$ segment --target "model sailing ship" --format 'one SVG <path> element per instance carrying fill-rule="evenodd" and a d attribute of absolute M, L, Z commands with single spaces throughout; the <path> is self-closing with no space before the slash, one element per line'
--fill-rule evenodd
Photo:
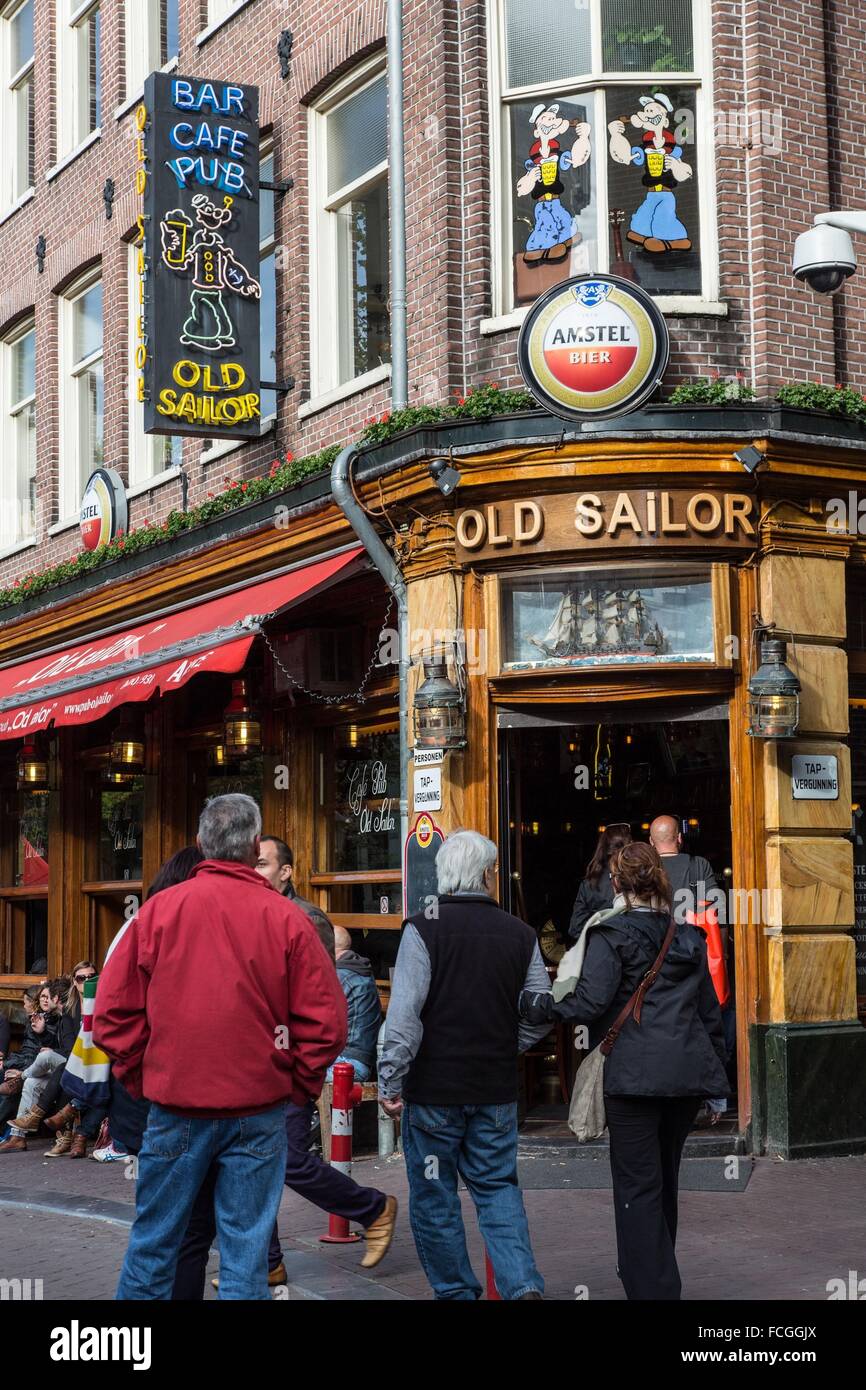
<path fill-rule="evenodd" d="M 574 588 L 564 593 L 550 627 L 541 635 L 528 637 L 528 641 L 546 656 L 552 658 L 598 657 L 624 655 L 659 656 L 667 649 L 667 641 L 657 622 L 652 622 L 645 603 L 639 590 L 590 590 L 580 593 Z"/>

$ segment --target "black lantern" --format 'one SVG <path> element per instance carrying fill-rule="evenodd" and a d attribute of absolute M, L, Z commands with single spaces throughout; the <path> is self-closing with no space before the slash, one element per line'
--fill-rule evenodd
<path fill-rule="evenodd" d="M 748 732 L 750 736 L 770 740 L 792 738 L 796 736 L 799 722 L 799 693 L 802 685 L 785 663 L 786 643 L 782 639 L 763 639 L 760 644 L 761 664 L 749 682 L 749 723 Z"/>
<path fill-rule="evenodd" d="M 414 703 L 414 738 L 416 747 L 448 750 L 464 748 L 466 744 L 464 699 L 460 691 L 448 677 L 445 656 L 437 654 L 422 661 L 425 679 L 416 691 Z"/>
<path fill-rule="evenodd" d="M 124 709 L 111 738 L 109 761 L 109 774 L 117 773 L 127 777 L 142 772 L 144 767 L 145 745 L 140 729 L 131 712 Z"/>
<path fill-rule="evenodd" d="M 261 727 L 257 716 L 250 707 L 247 683 L 244 679 L 237 679 L 232 682 L 232 698 L 224 713 L 224 743 L 227 760 L 240 759 L 261 751 Z"/>
<path fill-rule="evenodd" d="M 17 758 L 17 786 L 19 790 L 42 791 L 47 790 L 48 776 L 47 758 L 37 735 L 31 735 L 26 738 Z"/>

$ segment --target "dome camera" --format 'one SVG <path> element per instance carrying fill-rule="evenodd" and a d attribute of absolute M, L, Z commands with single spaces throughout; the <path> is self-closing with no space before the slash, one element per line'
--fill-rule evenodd
<path fill-rule="evenodd" d="M 822 224 L 815 225 L 797 237 L 794 250 L 793 269 L 795 277 L 806 282 L 812 290 L 822 294 L 832 294 L 839 290 L 846 279 L 854 273 L 857 263 L 850 235 L 843 229 Z"/>

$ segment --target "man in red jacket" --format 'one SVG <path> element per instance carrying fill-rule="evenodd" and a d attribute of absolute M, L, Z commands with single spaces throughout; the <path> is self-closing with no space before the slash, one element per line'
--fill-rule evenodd
<path fill-rule="evenodd" d="M 346 1038 L 346 1004 L 336 973 L 307 916 L 256 873 L 262 820 L 254 800 L 238 793 L 212 799 L 201 814 L 197 842 L 205 858 L 187 881 L 159 894 L 145 904 L 115 948 L 101 974 L 93 1026 L 93 1041 L 113 1058 L 115 1076 L 136 1098 L 145 1095 L 153 1102 L 139 1161 L 136 1213 L 117 1293 L 118 1299 L 170 1299 L 178 1251 L 195 1197 L 211 1164 L 216 1168 L 215 1211 L 221 1258 L 220 1299 L 267 1299 L 267 1249 L 283 1186 L 286 1153 L 285 1102 L 303 1105 L 319 1095 L 327 1068 L 340 1053 Z"/>

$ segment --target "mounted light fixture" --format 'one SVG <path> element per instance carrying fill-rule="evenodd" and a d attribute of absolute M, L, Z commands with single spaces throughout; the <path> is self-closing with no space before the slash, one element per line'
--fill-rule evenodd
<path fill-rule="evenodd" d="M 447 750 L 464 748 L 466 744 L 466 723 L 464 698 L 460 689 L 448 678 L 446 655 L 439 651 L 421 659 L 425 678 L 416 692 L 414 702 L 414 725 L 415 743 L 417 747 Z"/>
<path fill-rule="evenodd" d="M 778 740 L 796 737 L 799 721 L 799 693 L 802 685 L 785 663 L 787 643 L 779 638 L 763 638 L 760 643 L 761 663 L 749 682 L 749 736 L 770 740 Z"/>
<path fill-rule="evenodd" d="M 125 771 L 120 768 L 112 768 L 109 764 L 106 768 L 103 774 L 103 780 L 106 784 L 121 787 L 131 785 L 134 779 L 135 773 L 132 771 Z"/>
<path fill-rule="evenodd" d="M 442 494 L 447 497 L 453 493 L 462 480 L 462 476 L 458 468 L 453 465 L 453 461 L 441 457 L 430 460 L 429 467 L 431 477 Z"/>
<path fill-rule="evenodd" d="M 142 772 L 144 768 L 145 746 L 139 723 L 131 711 L 124 709 L 111 737 L 109 760 L 109 772 L 116 772 L 128 776 Z"/>
<path fill-rule="evenodd" d="M 17 786 L 19 790 L 42 791 L 47 790 L 48 778 L 47 758 L 37 734 L 27 737 L 17 757 Z"/>
<path fill-rule="evenodd" d="M 232 698 L 224 712 L 224 742 L 227 759 L 241 759 L 261 750 L 261 726 L 257 716 L 250 706 L 247 681 L 243 679 L 232 680 Z"/>
<path fill-rule="evenodd" d="M 229 761 L 225 744 L 221 742 L 210 747 L 208 751 L 208 763 L 212 768 L 223 769 L 227 766 Z"/>

